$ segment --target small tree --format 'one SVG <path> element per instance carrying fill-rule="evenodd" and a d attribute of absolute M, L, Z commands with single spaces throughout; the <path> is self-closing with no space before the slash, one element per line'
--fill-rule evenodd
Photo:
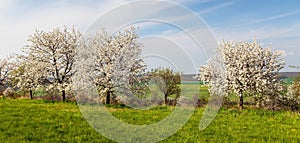
<path fill-rule="evenodd" d="M 155 83 L 159 85 L 157 85 L 161 91 L 164 95 L 164 101 L 167 106 L 168 103 L 168 97 L 172 95 L 175 95 L 175 102 L 174 102 L 176 105 L 176 102 L 180 95 L 181 90 L 180 87 L 181 80 L 180 73 L 174 71 L 169 68 L 154 68 L 156 69 L 152 69 L 149 75 L 150 75 L 150 79 L 152 77 L 158 77 L 162 78 L 163 81 L 161 82 L 157 82 Z"/>
<path fill-rule="evenodd" d="M 41 80 L 42 77 L 46 76 L 46 73 L 44 65 L 39 65 L 42 63 L 36 62 L 33 60 L 27 58 L 30 58 L 23 55 L 20 55 L 16 57 L 17 62 L 16 62 L 14 70 L 10 73 L 10 77 L 12 80 L 13 84 L 15 88 L 20 89 L 24 91 L 29 91 L 30 97 L 32 100 L 33 98 L 33 91 L 35 90 L 42 84 L 40 80 Z"/>
<path fill-rule="evenodd" d="M 293 78 L 293 80 L 292 84 L 288 85 L 287 88 L 287 93 L 282 95 L 279 99 L 279 103 L 281 107 L 282 108 L 290 110 L 299 110 L 300 108 L 300 84 L 299 86 L 300 79 L 300 75 L 297 75 L 299 76 Z M 295 68 L 299 70 L 300 68 L 299 66 L 290 66 L 291 68 Z"/>
<path fill-rule="evenodd" d="M 75 49 L 79 44 L 82 39 L 81 34 L 73 28 L 69 31 L 66 27 L 63 29 L 55 28 L 53 31 L 47 32 L 37 30 L 33 35 L 29 36 L 28 42 L 32 43 L 25 48 L 29 60 L 28 62 L 37 64 L 37 66 L 42 65 L 43 70 L 47 73 L 44 78 L 51 85 L 47 87 L 54 87 L 60 90 L 62 94 L 62 100 L 65 101 L 66 97 L 66 89 L 72 84 L 71 78 L 75 72 L 73 69 L 73 65 L 75 60 Z"/>
<path fill-rule="evenodd" d="M 288 85 L 287 89 L 287 93 L 282 95 L 278 98 L 279 105 L 279 109 L 295 110 L 299 110 L 300 108 L 300 98 L 299 94 L 300 94 L 299 80 L 295 80 L 292 85 Z M 297 82 L 299 83 L 296 83 Z"/>
<path fill-rule="evenodd" d="M 145 70 L 146 66 L 144 62 L 141 57 L 141 50 L 142 44 L 137 41 L 138 37 L 136 33 L 136 29 L 132 27 L 132 28 L 116 34 L 111 35 L 104 31 L 88 38 L 83 46 L 84 51 L 81 52 L 80 51 L 79 59 L 89 57 L 93 60 L 90 62 L 91 70 L 93 70 L 88 72 L 95 75 L 91 76 L 95 78 L 94 80 L 102 99 L 105 98 L 105 104 L 111 104 L 111 99 L 114 99 L 116 95 L 114 95 L 117 89 L 125 92 L 133 89 L 131 85 L 138 84 L 142 79 L 145 74 Z M 85 55 L 85 51 L 88 51 L 86 54 Z M 85 75 L 90 76 L 92 75 Z"/>
<path fill-rule="evenodd" d="M 299 86 L 300 79 L 300 72 L 299 75 L 296 77 L 294 77 L 292 86 L 290 87 L 291 89 L 292 90 L 287 92 L 289 92 L 296 97 L 299 97 L 300 99 L 300 84 Z M 295 68 L 299 70 L 300 68 L 300 66 L 290 66 L 291 68 Z"/>
<path fill-rule="evenodd" d="M 9 77 L 9 73 L 13 70 L 13 65 L 11 61 L 9 60 L 11 60 L 13 56 L 12 55 L 8 56 L 8 57 L 4 59 L 0 59 L 0 94 L 4 94 L 2 93 L 7 87 L 11 86 L 11 82 Z"/>
<path fill-rule="evenodd" d="M 215 66 L 212 66 L 214 62 L 214 59 L 210 61 L 207 66 L 203 66 L 200 68 L 200 72 L 198 76 L 200 80 L 204 81 L 211 82 L 213 78 L 224 78 L 224 80 L 218 80 L 221 81 L 226 81 L 224 82 L 215 82 L 214 84 L 219 86 L 211 86 L 214 87 L 221 87 L 225 88 L 226 94 L 233 92 L 240 98 L 239 105 L 240 109 L 244 108 L 243 107 L 245 93 L 248 93 L 249 96 L 253 96 L 257 98 L 266 96 L 266 94 L 268 98 L 272 98 L 279 92 L 277 92 L 279 84 L 278 75 L 278 71 L 283 68 L 284 64 L 283 60 L 279 57 L 284 53 L 281 51 L 272 51 L 270 47 L 264 48 L 260 44 L 255 41 L 251 43 L 247 42 L 235 42 L 237 43 L 223 41 L 217 50 L 217 55 L 221 57 L 221 61 L 216 59 L 216 62 L 222 62 L 225 67 L 223 72 L 225 76 L 215 76 L 212 71 L 216 70 Z"/>

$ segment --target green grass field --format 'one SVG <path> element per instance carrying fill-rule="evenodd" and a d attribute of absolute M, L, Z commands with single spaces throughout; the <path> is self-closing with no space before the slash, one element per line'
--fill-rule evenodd
<path fill-rule="evenodd" d="M 49 142 L 53 143 L 62 142 L 113 142 L 99 134 L 90 126 L 82 116 L 76 104 L 75 103 L 51 102 L 36 100 L 21 99 L 13 100 L 0 100 L 0 142 L 10 142 L 14 143 L 21 142 Z M 204 108 L 197 108 L 194 113 L 186 125 L 175 134 L 161 142 L 296 142 L 300 142 L 300 114 L 287 111 L 278 111 L 274 112 L 270 111 L 247 108 L 242 111 L 232 108 L 222 108 L 215 119 L 208 128 L 202 131 L 197 130 Z M 116 117 L 125 122 L 133 124 L 145 124 L 154 123 L 168 116 L 173 109 L 170 107 L 160 107 L 149 110 L 136 110 L 124 107 L 109 107 L 109 111 Z"/>

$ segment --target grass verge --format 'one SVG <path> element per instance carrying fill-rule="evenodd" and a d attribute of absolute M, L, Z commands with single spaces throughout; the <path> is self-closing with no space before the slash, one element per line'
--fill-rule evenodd
<path fill-rule="evenodd" d="M 0 142 L 88 142 L 113 142 L 99 134 L 90 126 L 82 116 L 76 104 L 75 103 L 49 102 L 38 100 L 30 100 L 20 99 L 18 100 L 0 100 Z M 204 108 L 198 108 L 192 116 L 186 125 L 175 134 L 161 142 L 296 142 L 300 142 L 300 114 L 287 111 L 278 111 L 274 112 L 270 111 L 255 109 L 246 109 L 242 111 L 235 109 L 221 109 L 218 115 L 208 128 L 202 131 L 197 130 Z M 149 124 L 154 123 L 163 119 L 171 113 L 172 107 L 159 107 L 149 110 L 144 111 L 140 110 L 136 110 L 124 107 L 108 107 L 109 111 L 116 117 L 125 122 L 133 124 Z"/>

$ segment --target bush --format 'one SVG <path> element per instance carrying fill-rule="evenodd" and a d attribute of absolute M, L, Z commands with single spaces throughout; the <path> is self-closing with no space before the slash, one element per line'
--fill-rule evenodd
<path fill-rule="evenodd" d="M 17 98 L 15 95 L 15 90 L 14 92 L 13 88 L 9 87 L 7 88 L 3 91 L 3 93 L 4 97 L 9 98 L 13 98 L 13 99 Z"/>
<path fill-rule="evenodd" d="M 158 87 L 164 95 L 165 105 L 172 104 L 174 105 L 177 104 L 172 102 L 176 102 L 180 95 L 181 91 L 180 86 L 179 86 L 181 82 L 181 76 L 179 72 L 176 72 L 169 68 L 157 68 L 155 69 L 151 69 L 153 70 L 149 73 L 150 77 Z M 174 101 L 168 101 L 168 97 L 173 96 L 171 95 L 175 95 L 175 97 Z"/>
<path fill-rule="evenodd" d="M 278 99 L 278 103 L 280 107 L 281 108 L 287 110 L 293 110 L 291 111 L 299 110 L 300 108 L 300 103 L 299 88 L 299 84 L 297 80 L 292 83 L 294 84 L 288 86 L 286 94 L 281 95 L 281 97 L 280 95 Z"/>

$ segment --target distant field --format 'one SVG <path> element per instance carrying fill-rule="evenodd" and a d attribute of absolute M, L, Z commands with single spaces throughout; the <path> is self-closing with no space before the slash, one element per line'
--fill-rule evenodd
<path fill-rule="evenodd" d="M 185 94 L 190 95 L 195 95 L 197 94 L 199 98 L 207 99 L 209 97 L 209 93 L 207 89 L 207 87 L 201 86 L 200 82 L 198 81 L 182 81 L 181 84 L 182 94 L 185 95 Z"/>
<path fill-rule="evenodd" d="M 0 142 L 10 142 L 14 143 L 21 142 L 50 142 L 54 143 L 59 142 L 113 142 L 95 132 L 84 119 L 75 103 L 49 102 L 38 100 L 0 100 Z M 202 131 L 198 131 L 198 125 L 204 108 L 198 108 L 185 126 L 175 134 L 162 142 L 251 142 L 300 142 L 300 114 L 286 111 L 275 112 L 255 109 L 246 109 L 241 112 L 235 109 L 228 109 L 222 108 L 216 118 L 208 128 Z M 125 107 L 122 108 L 110 107 L 109 110 L 114 116 L 125 122 L 133 124 L 145 124 L 154 123 L 166 117 L 172 111 L 170 107 L 160 107 L 146 111 L 130 109 Z"/>

